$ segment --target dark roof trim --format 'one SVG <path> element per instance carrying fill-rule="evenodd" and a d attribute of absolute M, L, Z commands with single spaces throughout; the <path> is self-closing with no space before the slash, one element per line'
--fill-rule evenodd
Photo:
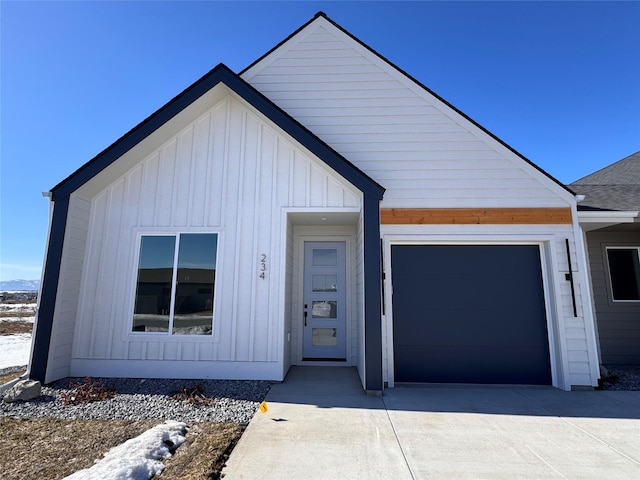
<path fill-rule="evenodd" d="M 61 182 L 51 190 L 53 201 L 66 197 L 79 188 L 178 114 L 221 82 L 258 110 L 301 144 L 340 174 L 362 192 L 374 194 L 381 200 L 385 189 L 338 153 L 232 71 L 225 64 L 220 64 L 185 90 Z"/>
<path fill-rule="evenodd" d="M 593 211 L 608 212 L 612 212 L 616 210 L 614 210 L 608 209 L 583 205 L 577 205 L 577 211 Z"/>
<path fill-rule="evenodd" d="M 575 195 L 574 191 L 544 170 L 484 127 L 419 81 L 349 32 L 330 18 L 322 11 L 315 13 L 314 17 L 299 28 L 273 48 L 240 72 L 239 75 L 241 75 L 264 59 L 296 35 L 319 17 L 322 17 L 362 46 L 405 76 L 453 110 L 466 119 L 509 150 L 571 194 Z"/>
<path fill-rule="evenodd" d="M 328 17 L 324 12 L 320 11 L 314 15 L 314 17 L 305 23 L 268 51 L 257 59 L 244 69 L 240 71 L 238 75 L 242 76 L 244 73 L 267 57 L 272 53 L 277 50 L 283 45 L 298 34 L 319 17 L 323 17 L 335 25 L 339 28 L 344 31 L 341 27 L 331 20 Z M 346 33 L 360 43 L 361 43 L 358 39 L 352 36 L 352 35 L 345 31 Z M 370 48 L 365 45 L 363 44 L 365 47 Z"/>

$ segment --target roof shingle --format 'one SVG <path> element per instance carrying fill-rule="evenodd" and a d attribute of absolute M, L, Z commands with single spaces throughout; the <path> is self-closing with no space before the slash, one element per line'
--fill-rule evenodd
<path fill-rule="evenodd" d="M 579 204 L 579 208 L 626 211 L 640 210 L 640 151 L 586 176 L 568 185 L 578 194 L 585 195 L 585 200 Z"/>

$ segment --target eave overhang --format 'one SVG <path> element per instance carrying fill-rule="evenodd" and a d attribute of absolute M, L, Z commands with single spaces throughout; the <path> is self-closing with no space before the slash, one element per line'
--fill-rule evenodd
<path fill-rule="evenodd" d="M 579 223 L 583 230 L 586 232 L 621 224 L 626 224 L 640 222 L 640 211 L 619 211 L 597 210 L 584 211 L 578 210 L 577 214 Z"/>

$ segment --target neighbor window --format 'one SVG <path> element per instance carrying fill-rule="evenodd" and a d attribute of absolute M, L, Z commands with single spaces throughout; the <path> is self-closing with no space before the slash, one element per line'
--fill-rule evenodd
<path fill-rule="evenodd" d="M 207 233 L 183 233 L 174 235 L 145 235 L 141 237 L 133 323 L 133 332 L 158 332 L 177 335 L 211 335 L 212 329 L 217 247 L 217 234 Z"/>
<path fill-rule="evenodd" d="M 612 295 L 614 301 L 636 301 L 640 300 L 640 263 L 639 259 L 640 247 L 608 247 L 606 251 L 610 275 Z"/>

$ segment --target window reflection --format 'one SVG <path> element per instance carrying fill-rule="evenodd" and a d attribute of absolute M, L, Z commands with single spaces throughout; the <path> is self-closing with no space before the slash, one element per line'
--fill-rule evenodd
<path fill-rule="evenodd" d="M 208 335 L 212 333 L 214 291 L 217 242 L 217 234 L 181 234 L 177 237 L 165 235 L 153 236 L 143 236 L 141 240 L 133 324 L 133 331 L 156 332 L 167 332 L 171 329 L 172 334 L 187 335 Z M 176 241 L 178 241 L 178 255 L 175 259 Z M 173 299 L 173 312 L 170 311 Z M 173 279 L 175 270 L 175 286 Z"/>
<path fill-rule="evenodd" d="M 333 346 L 337 345 L 337 328 L 312 328 L 312 346 Z"/>
<path fill-rule="evenodd" d="M 337 249 L 320 249 L 314 248 L 312 255 L 312 266 L 337 266 Z"/>
<path fill-rule="evenodd" d="M 141 241 L 141 246 L 138 271 L 136 300 L 134 312 L 134 320 L 133 331 L 142 331 L 168 332 L 169 326 L 173 269 L 175 246 L 175 236 L 144 236 Z"/>
<path fill-rule="evenodd" d="M 215 274 L 217 235 L 213 234 L 182 234 L 180 239 L 176 285 L 176 293 L 173 323 L 173 334 L 210 334 L 213 314 L 213 290 L 215 279 Z"/>
<path fill-rule="evenodd" d="M 312 318 L 337 318 L 337 301 L 312 301 Z"/>
<path fill-rule="evenodd" d="M 315 275 L 315 273 L 312 277 L 312 292 L 337 292 L 337 275 Z"/>

